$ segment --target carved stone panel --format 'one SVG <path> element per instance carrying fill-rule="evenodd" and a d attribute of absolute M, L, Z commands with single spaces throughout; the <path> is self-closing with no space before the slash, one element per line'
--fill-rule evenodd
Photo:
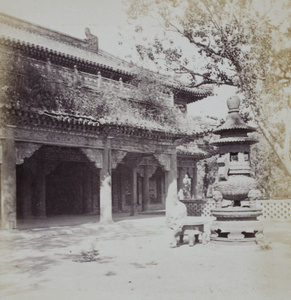
<path fill-rule="evenodd" d="M 20 142 L 16 142 L 16 164 L 18 165 L 23 163 L 25 158 L 31 157 L 35 151 L 39 149 L 41 146 L 41 144 L 31 143 Z"/>

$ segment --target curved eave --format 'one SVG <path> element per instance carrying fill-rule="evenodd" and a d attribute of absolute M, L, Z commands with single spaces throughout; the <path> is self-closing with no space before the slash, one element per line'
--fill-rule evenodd
<path fill-rule="evenodd" d="M 26 111 L 5 106 L 0 107 L 1 117 L 1 124 L 7 125 L 35 127 L 52 128 L 58 130 L 67 130 L 76 132 L 87 133 L 95 135 L 130 136 L 138 138 L 144 138 L 148 139 L 169 141 L 171 143 L 178 139 L 186 138 L 188 135 L 186 134 L 170 132 L 165 130 L 158 130 L 140 126 L 135 126 L 128 124 L 117 124 L 113 122 L 101 122 L 90 117 L 82 116 L 77 116 L 54 113 L 44 112 Z"/>
<path fill-rule="evenodd" d="M 225 134 L 229 134 L 229 132 L 234 131 L 240 131 L 246 133 L 255 132 L 256 130 L 256 128 L 251 126 L 245 125 L 239 125 L 235 126 L 235 125 L 227 127 L 222 125 L 222 126 L 214 130 L 213 133 L 216 134 L 222 135 Z"/>
<path fill-rule="evenodd" d="M 184 100 L 182 101 L 188 104 L 201 100 L 209 96 L 213 95 L 212 91 L 208 90 L 196 89 L 193 88 L 193 89 L 185 87 L 178 87 L 174 85 L 171 85 L 172 89 L 173 88 L 175 95 L 176 98 L 180 98 Z"/>
<path fill-rule="evenodd" d="M 254 144 L 258 142 L 259 141 L 253 138 L 247 137 L 230 137 L 228 138 L 222 138 L 218 140 L 212 141 L 209 143 L 214 146 L 218 146 L 218 147 L 222 145 L 232 144 L 250 144 L 248 145 Z"/>

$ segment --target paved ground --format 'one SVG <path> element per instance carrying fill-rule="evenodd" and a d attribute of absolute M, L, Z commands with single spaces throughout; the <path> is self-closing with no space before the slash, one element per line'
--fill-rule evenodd
<path fill-rule="evenodd" d="M 150 216 L 126 219 L 120 215 L 112 225 L 102 225 L 96 223 L 94 217 L 85 223 L 75 220 L 75 226 L 66 226 L 66 218 L 46 220 L 51 227 L 45 228 L 16 230 L 9 232 L 0 231 L 0 299 L 34 300 L 45 299 L 49 300 L 80 299 L 122 300 L 133 299 L 169 300 L 174 299 L 241 299 L 258 300 L 291 299 L 291 222 L 266 222 L 265 227 L 265 235 L 271 242 L 271 250 L 263 250 L 258 246 L 222 246 L 209 243 L 205 245 L 200 244 L 190 247 L 186 244 L 174 249 L 169 248 L 168 231 L 164 224 L 164 216 Z"/>

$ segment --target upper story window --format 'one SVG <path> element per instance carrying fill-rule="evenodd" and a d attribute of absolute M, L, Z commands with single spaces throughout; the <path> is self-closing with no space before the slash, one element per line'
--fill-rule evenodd
<path fill-rule="evenodd" d="M 230 161 L 238 161 L 238 152 L 231 152 L 230 155 Z"/>

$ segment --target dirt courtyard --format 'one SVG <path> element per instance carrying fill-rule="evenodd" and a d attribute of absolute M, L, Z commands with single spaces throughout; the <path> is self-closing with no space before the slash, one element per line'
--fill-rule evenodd
<path fill-rule="evenodd" d="M 185 243 L 177 248 L 169 248 L 169 232 L 165 225 L 165 217 L 160 216 L 121 220 L 109 225 L 101 225 L 95 222 L 70 226 L 59 226 L 44 228 L 7 231 L 0 231 L 0 299 L 43 300 L 62 300 L 97 299 L 106 300 L 149 299 L 153 300 L 190 299 L 237 299 L 260 300 L 291 299 L 291 222 L 265 222 L 265 235 L 271 243 L 271 249 L 263 250 L 258 246 L 228 246 L 209 243 L 205 245 L 201 243 L 189 248 L 185 237 Z"/>

